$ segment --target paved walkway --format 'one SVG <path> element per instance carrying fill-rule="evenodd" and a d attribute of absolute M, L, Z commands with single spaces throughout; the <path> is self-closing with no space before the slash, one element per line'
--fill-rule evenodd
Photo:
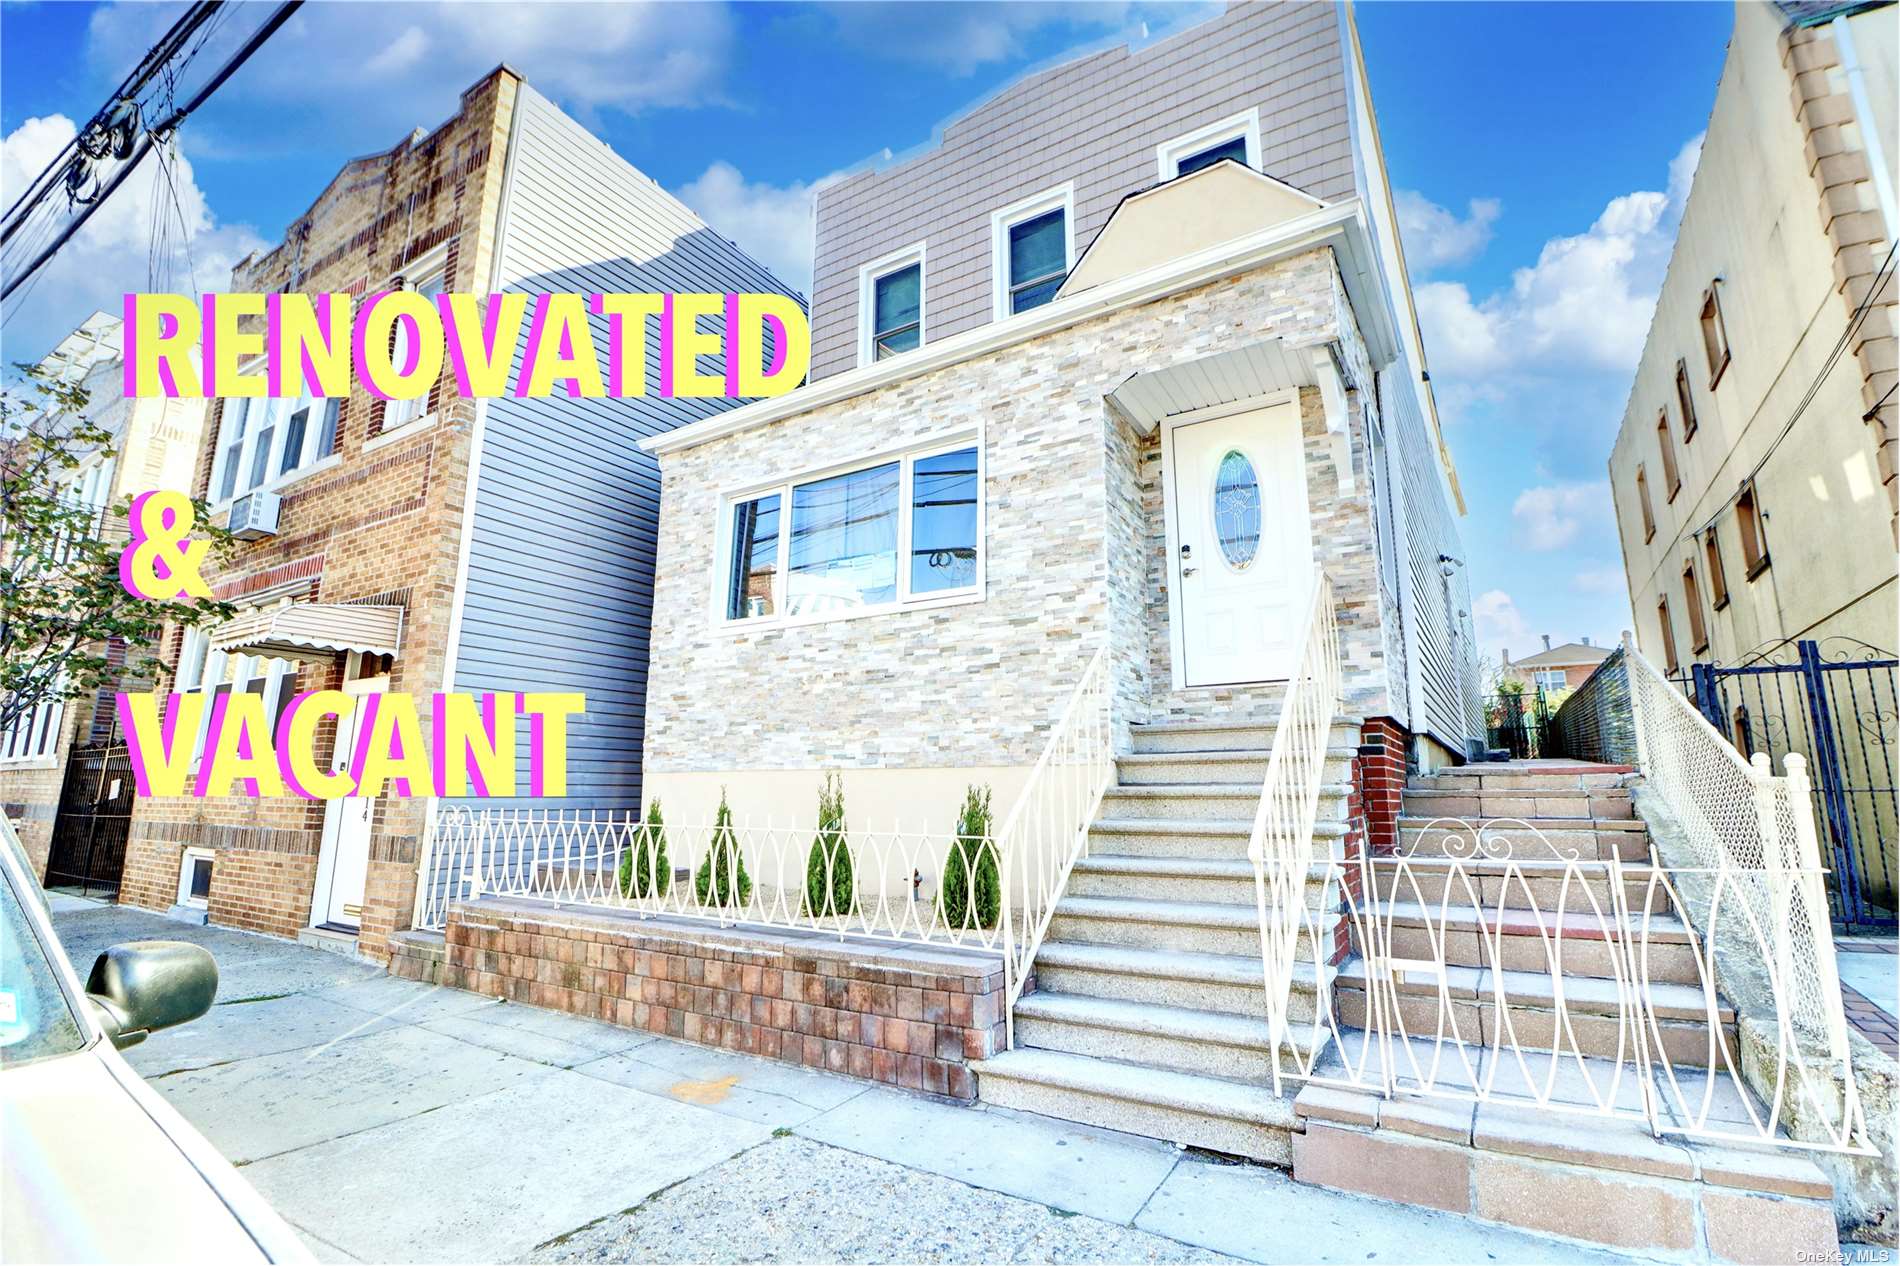
<path fill-rule="evenodd" d="M 1900 1003 L 1895 1000 L 1900 992 L 1900 956 L 1893 937 L 1841 937 L 1836 940 L 1838 969 L 1847 1016 L 1850 1023 L 1877 1047 L 1893 1057 L 1900 1058 Z"/>
<path fill-rule="evenodd" d="M 842 1078 L 388 977 L 370 965 L 280 941 L 70 899 L 57 901 L 56 922 L 82 975 L 99 948 L 128 939 L 186 939 L 208 946 L 221 963 L 220 1002 L 204 1020 L 156 1035 L 127 1056 L 296 1226 L 322 1260 L 1024 1262 L 1609 1262 L 1613 1257 L 1436 1213 L 1299 1187 L 1275 1170 L 1217 1162 L 1153 1141 L 1001 1110 L 950 1104 Z"/>

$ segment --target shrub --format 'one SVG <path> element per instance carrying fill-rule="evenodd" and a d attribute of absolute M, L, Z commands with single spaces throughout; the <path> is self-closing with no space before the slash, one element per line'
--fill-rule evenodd
<path fill-rule="evenodd" d="M 995 928 L 1000 915 L 1002 891 L 996 846 L 990 838 L 992 823 L 990 788 L 969 786 L 946 862 L 940 892 L 940 905 L 946 925 L 954 930 L 972 927 Z"/>
<path fill-rule="evenodd" d="M 645 821 L 637 829 L 632 847 L 622 852 L 619 864 L 619 890 L 622 897 L 643 897 L 666 894 L 670 889 L 672 873 L 660 803 L 657 799 L 650 806 Z"/>
<path fill-rule="evenodd" d="M 752 885 L 732 822 L 732 815 L 723 789 L 708 850 L 695 875 L 695 895 L 699 904 L 721 907 L 742 906 L 750 901 Z"/>
<path fill-rule="evenodd" d="M 828 776 L 820 790 L 817 829 L 808 857 L 803 913 L 820 917 L 848 914 L 853 910 L 854 859 L 847 842 L 844 804 L 841 779 L 835 773 Z"/>

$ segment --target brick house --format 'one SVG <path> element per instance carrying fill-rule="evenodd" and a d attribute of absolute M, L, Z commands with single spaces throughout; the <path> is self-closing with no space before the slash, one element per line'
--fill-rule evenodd
<path fill-rule="evenodd" d="M 568 808 L 637 806 L 656 483 L 652 461 L 634 441 L 730 408 L 731 401 L 648 398 L 464 400 L 446 373 L 425 400 L 381 402 L 359 386 L 350 399 L 219 400 L 196 464 L 195 489 L 250 539 L 211 583 L 241 611 L 226 627 L 170 634 L 163 651 L 176 691 L 259 691 L 271 716 L 297 691 L 581 691 L 588 710 L 570 726 Z M 503 65 L 468 88 L 449 121 L 344 166 L 276 247 L 239 263 L 234 291 L 419 292 L 780 291 L 777 280 Z M 140 803 L 133 823 L 122 899 L 155 909 L 196 906 L 209 921 L 382 956 L 389 932 L 408 926 L 417 894 L 418 846 L 437 803 L 389 798 L 334 800 L 183 799 Z M 319 746 L 335 745 L 334 722 L 319 734 Z"/>
<path fill-rule="evenodd" d="M 1547 694 L 1573 689 L 1581 685 L 1611 653 L 1611 648 L 1592 645 L 1588 639 L 1552 647 L 1546 634 L 1542 651 L 1513 660 L 1507 650 L 1501 654 L 1500 679 L 1520 681 L 1528 689 L 1540 689 Z"/>
<path fill-rule="evenodd" d="M 32 868 L 48 887 L 76 886 L 90 892 L 110 892 L 117 884 L 124 845 L 122 816 L 132 795 L 128 779 L 107 777 L 86 788 L 75 786 L 77 814 L 67 815 L 67 845 L 54 857 L 52 847 L 60 822 L 60 803 L 77 749 L 87 749 L 88 770 L 107 762 L 114 735 L 113 693 L 127 682 L 110 680 L 89 695 L 66 701 L 48 700 L 0 734 L 0 810 L 15 823 Z M 122 392 L 121 318 L 96 311 L 41 360 L 39 367 L 87 390 L 86 417 L 109 434 L 112 453 L 88 453 L 64 478 L 72 500 L 101 512 L 100 530 L 109 534 L 124 530 L 106 511 L 142 491 L 188 484 L 201 440 L 206 409 L 203 400 L 127 399 Z M 125 665 L 127 647 L 116 638 L 103 652 L 114 665 Z M 86 818 L 104 800 L 108 818 L 95 830 Z"/>

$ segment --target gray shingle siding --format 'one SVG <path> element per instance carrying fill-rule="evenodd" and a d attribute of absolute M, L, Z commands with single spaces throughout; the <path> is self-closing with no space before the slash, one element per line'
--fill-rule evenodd
<path fill-rule="evenodd" d="M 1244 5 L 1146 49 L 1115 48 L 1031 75 L 948 125 L 935 148 L 890 168 L 859 174 L 819 192 L 814 270 L 813 380 L 856 367 L 859 267 L 922 240 L 927 243 L 925 340 L 932 341 L 987 323 L 992 315 L 991 212 L 1055 186 L 1074 181 L 1077 258 L 1125 195 L 1156 183 L 1156 146 L 1254 106 L 1260 110 L 1262 170 L 1324 200 L 1352 196 L 1355 185 L 1340 24 L 1332 4 Z"/>

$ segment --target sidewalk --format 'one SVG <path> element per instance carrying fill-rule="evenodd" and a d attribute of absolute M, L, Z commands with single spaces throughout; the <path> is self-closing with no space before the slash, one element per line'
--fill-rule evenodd
<path fill-rule="evenodd" d="M 1878 1048 L 1900 1059 L 1900 1019 L 1896 1019 L 1896 995 L 1900 993 L 1900 950 L 1893 937 L 1841 937 L 1836 939 L 1837 961 L 1847 1017 L 1850 1024 Z"/>
<path fill-rule="evenodd" d="M 138 937 L 204 943 L 221 962 L 220 1002 L 205 1019 L 157 1035 L 126 1054 L 303 1234 L 320 1259 L 610 1261 L 1609 1262 L 1613 1256 L 1436 1213 L 1294 1185 L 1281 1171 L 1223 1163 L 1149 1140 L 1004 1110 L 951 1104 L 842 1078 L 388 977 L 372 965 L 270 939 L 175 922 L 143 911 L 63 904 L 55 920 L 81 973 L 100 947 Z"/>

